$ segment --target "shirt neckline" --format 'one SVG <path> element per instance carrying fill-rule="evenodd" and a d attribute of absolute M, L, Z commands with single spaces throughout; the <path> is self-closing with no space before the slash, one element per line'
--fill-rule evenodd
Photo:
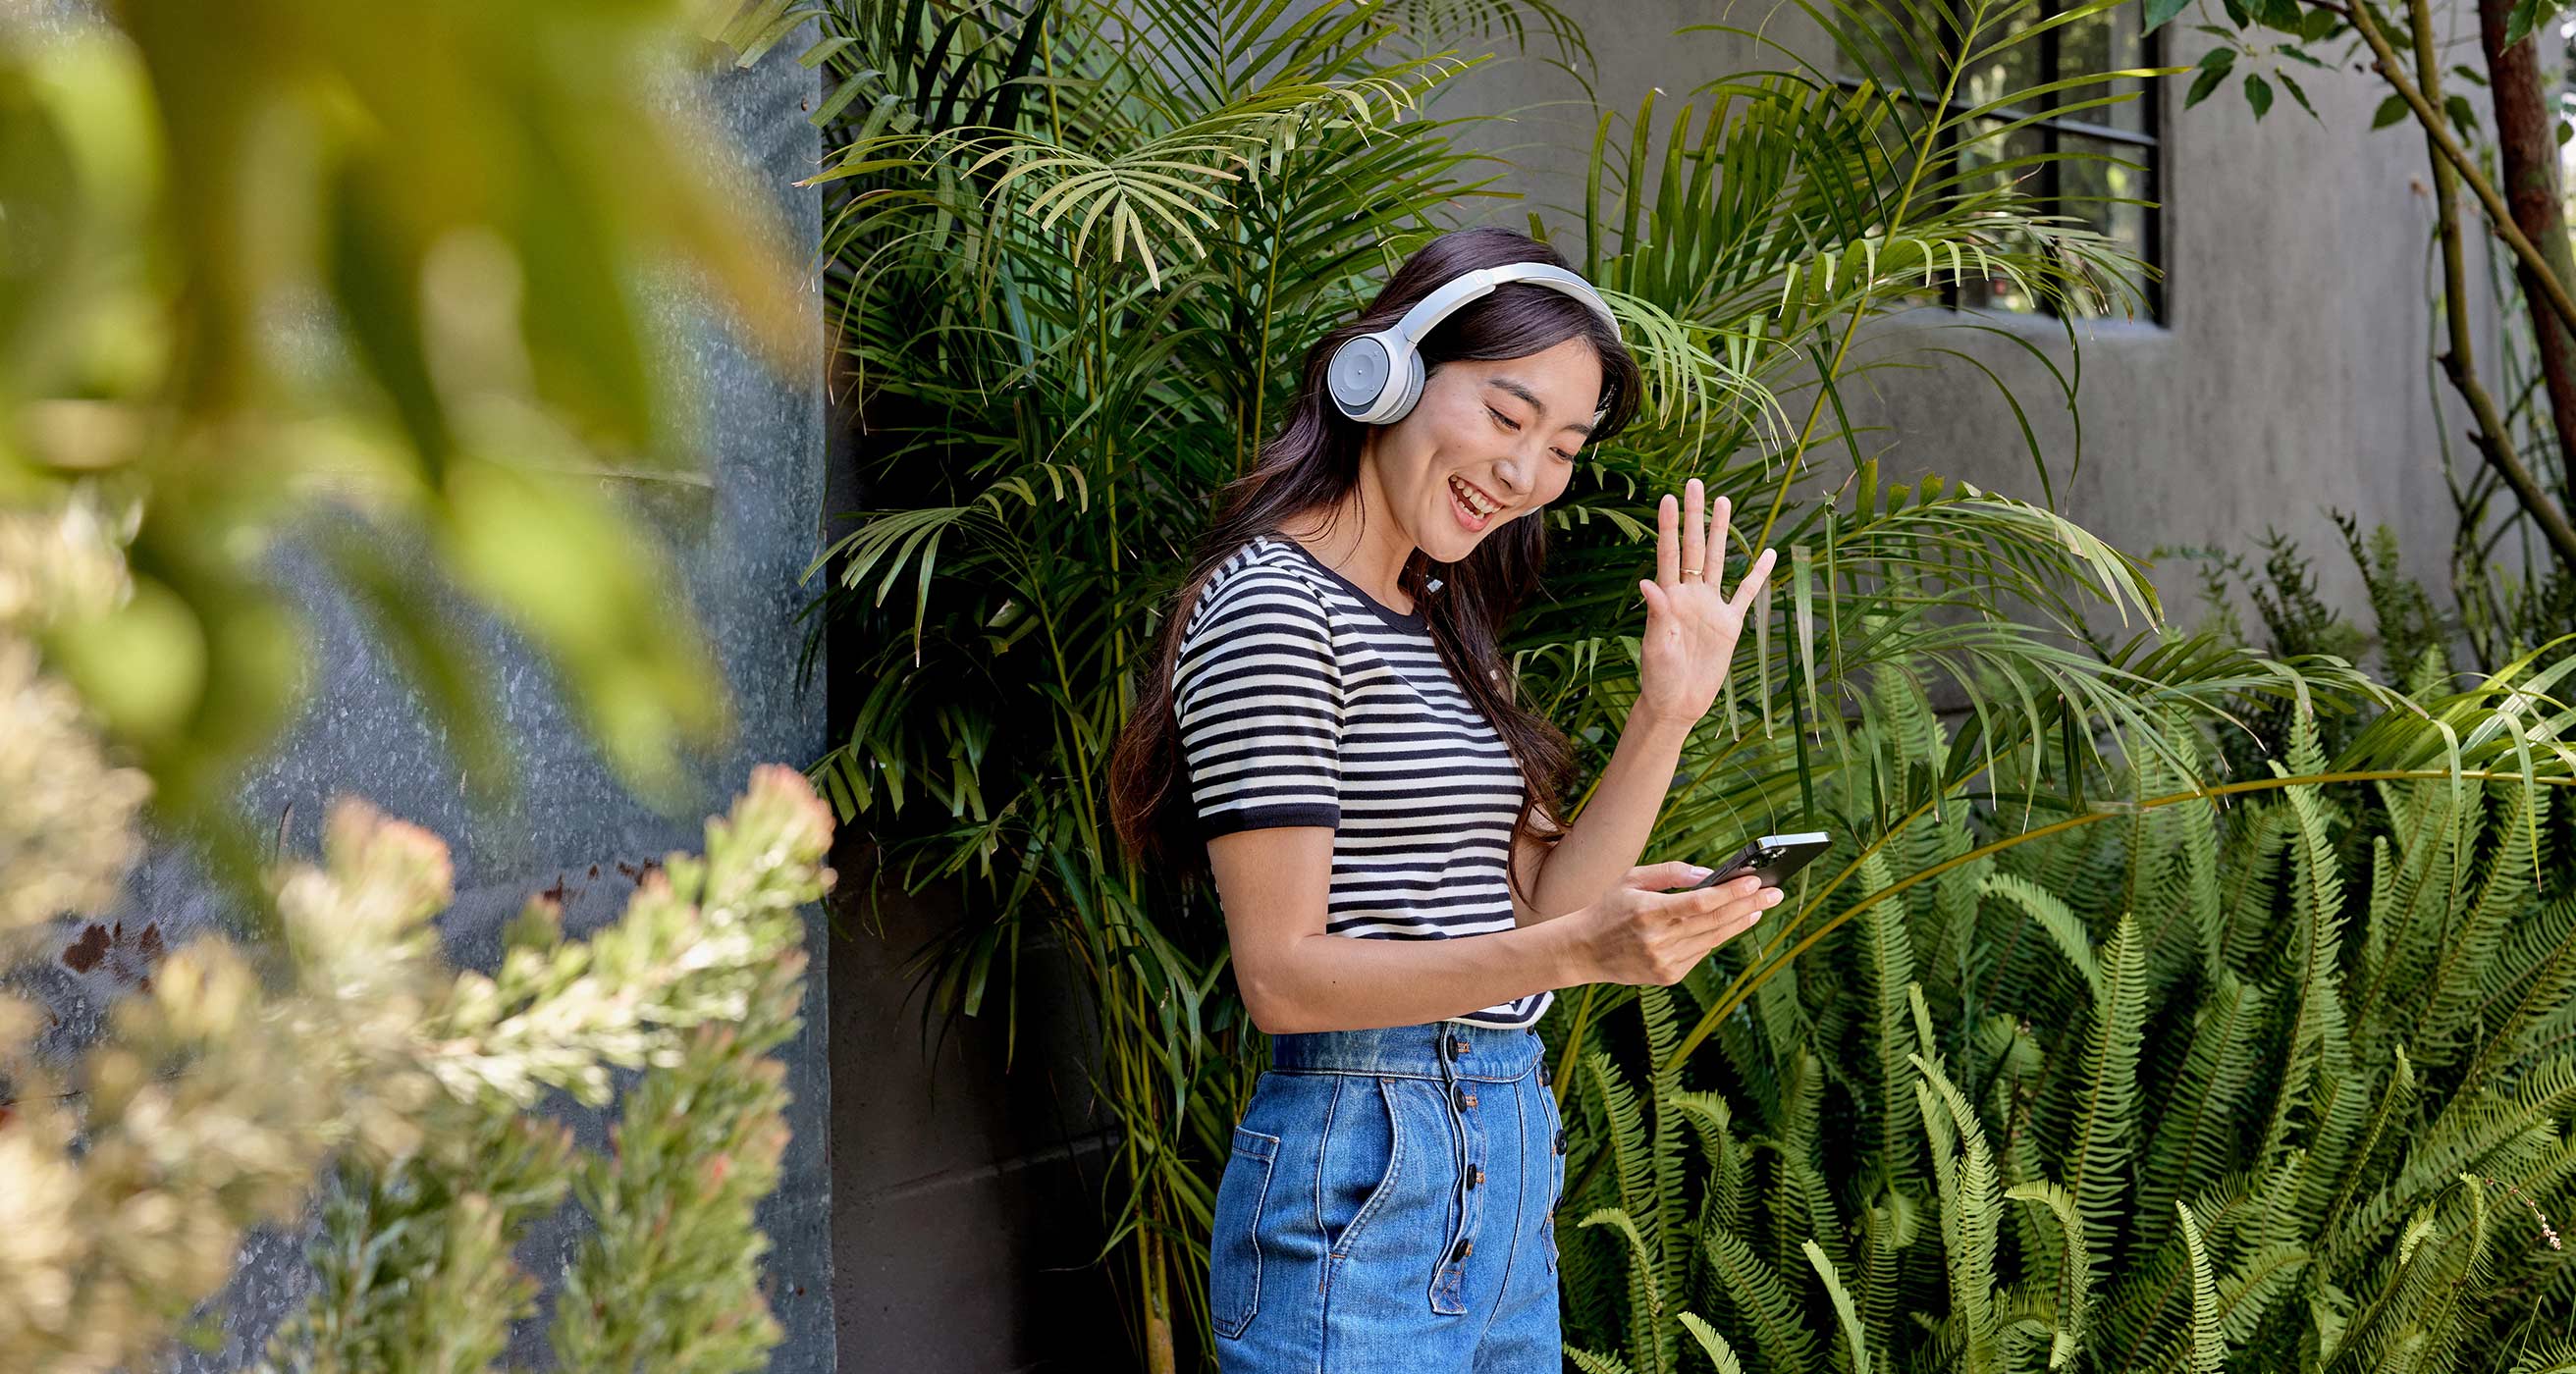
<path fill-rule="evenodd" d="M 1400 612 L 1388 606 L 1322 561 L 1300 542 L 1283 534 L 1273 531 L 1264 536 L 1286 545 L 1376 613 L 1379 617 L 1398 628 L 1418 633 L 1427 632 L 1427 619 L 1418 609 L 1411 613 Z"/>

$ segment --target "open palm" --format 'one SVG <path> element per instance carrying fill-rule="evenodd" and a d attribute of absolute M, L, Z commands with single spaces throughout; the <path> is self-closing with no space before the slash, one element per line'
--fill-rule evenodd
<path fill-rule="evenodd" d="M 1749 611 L 1763 593 L 1775 553 L 1767 548 L 1754 560 L 1733 597 L 1725 596 L 1720 584 L 1731 503 L 1725 495 L 1717 498 L 1714 523 L 1719 535 L 1712 550 L 1702 482 L 1692 478 L 1679 505 L 1669 494 L 1659 502 L 1656 577 L 1639 583 L 1647 605 L 1636 716 L 1694 723 L 1708 711 L 1724 682 Z M 1685 579 L 1683 570 L 1698 570 Z"/>

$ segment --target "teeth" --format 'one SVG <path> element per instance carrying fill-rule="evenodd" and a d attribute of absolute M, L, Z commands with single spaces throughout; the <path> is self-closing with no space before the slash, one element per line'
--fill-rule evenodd
<path fill-rule="evenodd" d="M 1460 480 L 1453 477 L 1450 481 L 1453 491 L 1470 511 L 1480 517 L 1487 516 L 1494 512 L 1498 507 L 1478 497 L 1473 490 Z"/>

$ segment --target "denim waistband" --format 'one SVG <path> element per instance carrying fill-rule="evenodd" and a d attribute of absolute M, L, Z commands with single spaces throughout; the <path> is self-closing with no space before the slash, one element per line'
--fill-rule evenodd
<path fill-rule="evenodd" d="M 1525 1075 L 1540 1058 L 1544 1046 L 1534 1028 L 1504 1029 L 1447 1021 L 1361 1030 L 1279 1034 L 1271 1037 L 1273 1068 L 1289 1071 L 1354 1073 L 1439 1080 L 1509 1081 Z M 1442 1041 L 1446 1039 L 1452 1059 L 1444 1067 Z"/>

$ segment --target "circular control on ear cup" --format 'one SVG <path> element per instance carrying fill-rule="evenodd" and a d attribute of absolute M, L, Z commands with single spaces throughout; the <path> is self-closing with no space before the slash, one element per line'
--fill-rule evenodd
<path fill-rule="evenodd" d="M 1348 340 L 1337 349 L 1327 368 L 1327 387 L 1340 409 L 1353 418 L 1364 416 L 1379 400 L 1392 370 L 1393 361 L 1385 340 L 1374 334 Z"/>

